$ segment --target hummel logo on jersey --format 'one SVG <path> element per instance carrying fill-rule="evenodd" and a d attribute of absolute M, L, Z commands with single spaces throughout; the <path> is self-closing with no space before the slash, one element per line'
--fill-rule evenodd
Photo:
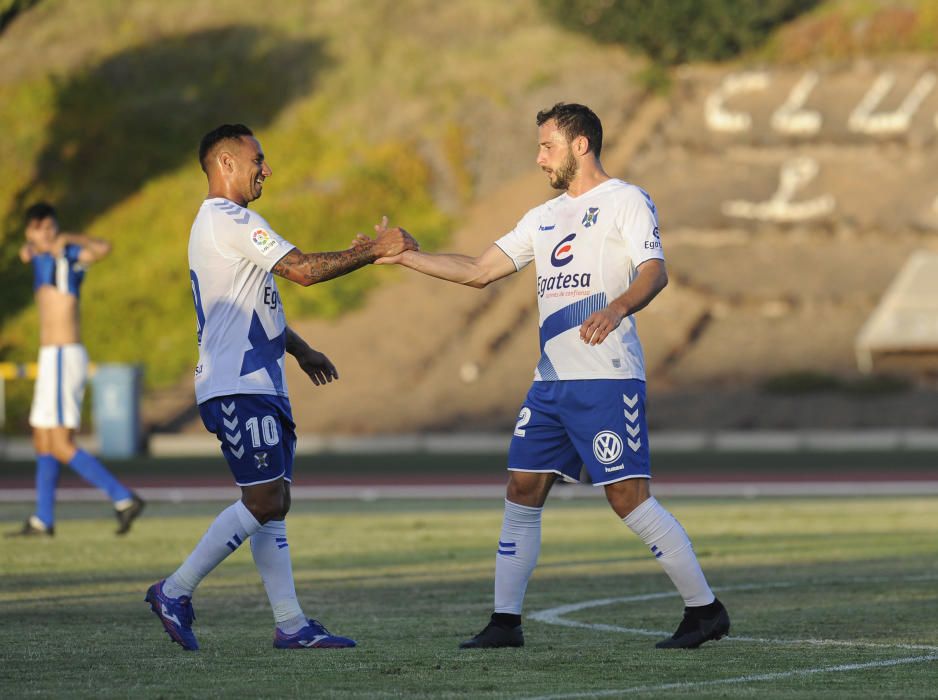
<path fill-rule="evenodd" d="M 595 207 L 590 207 L 584 215 L 581 223 L 585 228 L 589 228 L 593 225 L 597 223 L 599 208 Z"/>
<path fill-rule="evenodd" d="M 182 626 L 179 620 L 175 615 L 170 615 L 169 611 L 166 607 L 165 604 L 161 603 L 162 616 L 166 619 L 171 621 L 178 626 Z"/>
<path fill-rule="evenodd" d="M 552 225 L 546 226 L 541 224 L 538 228 L 539 231 L 549 231 L 554 230 L 555 226 L 556 225 Z"/>
<path fill-rule="evenodd" d="M 593 447 L 594 455 L 599 462 L 603 464 L 611 464 L 617 460 L 622 455 L 623 449 L 623 444 L 621 438 L 615 433 L 611 431 L 603 431 L 595 435 L 593 442 Z"/>
<path fill-rule="evenodd" d="M 226 202 L 222 203 L 216 202 L 215 206 L 233 219 L 235 223 L 243 225 L 249 221 L 250 217 L 250 213 L 241 207 L 231 202 Z M 243 216 L 239 215 L 243 212 Z"/>
<path fill-rule="evenodd" d="M 566 265 L 573 261 L 572 242 L 576 237 L 576 233 L 571 233 L 560 241 L 555 247 L 551 254 L 551 262 L 554 267 L 561 267 Z"/>

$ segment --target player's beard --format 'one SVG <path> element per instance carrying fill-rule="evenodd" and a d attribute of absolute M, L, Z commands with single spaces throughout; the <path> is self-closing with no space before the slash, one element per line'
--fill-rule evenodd
<path fill-rule="evenodd" d="M 568 153 L 567 157 L 558 169 L 554 170 L 550 177 L 550 184 L 552 188 L 559 190 L 567 190 L 578 172 L 578 164 L 572 153 Z"/>

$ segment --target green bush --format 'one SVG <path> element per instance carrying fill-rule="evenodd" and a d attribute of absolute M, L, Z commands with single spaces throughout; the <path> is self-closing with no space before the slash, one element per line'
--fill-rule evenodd
<path fill-rule="evenodd" d="M 585 33 L 602 42 L 617 43 L 640 49 L 656 62 L 667 65 L 700 60 L 725 60 L 761 44 L 773 29 L 815 6 L 819 0 L 654 0 L 540 0 L 544 9 L 562 25 Z"/>

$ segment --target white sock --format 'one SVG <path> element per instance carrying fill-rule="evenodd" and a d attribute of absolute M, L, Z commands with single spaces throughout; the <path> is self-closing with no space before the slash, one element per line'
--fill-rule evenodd
<path fill-rule="evenodd" d="M 287 541 L 285 520 L 278 520 L 265 523 L 250 537 L 251 547 L 255 563 L 263 581 L 273 612 L 276 626 L 287 634 L 291 634 L 306 626 L 307 620 L 297 600 L 293 578 L 291 558 Z"/>
<path fill-rule="evenodd" d="M 169 597 L 191 596 L 201 580 L 262 526 L 240 500 L 239 500 L 220 513 L 183 564 L 164 582 L 163 591 Z"/>
<path fill-rule="evenodd" d="M 541 539 L 541 517 L 543 509 L 516 504 L 506 499 L 503 524 L 497 550 L 495 574 L 495 600 L 494 611 L 498 613 L 520 614 L 527 585 L 538 559 Z"/>
<path fill-rule="evenodd" d="M 715 599 L 698 562 L 689 538 L 679 522 L 651 496 L 622 520 L 650 548 L 678 590 L 688 608 L 711 604 Z"/>

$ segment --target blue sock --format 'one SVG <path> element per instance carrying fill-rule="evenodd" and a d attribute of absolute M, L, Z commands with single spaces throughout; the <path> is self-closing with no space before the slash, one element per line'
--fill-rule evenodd
<path fill-rule="evenodd" d="M 78 450 L 69 465 L 78 474 L 87 481 L 107 493 L 110 499 L 114 502 L 132 498 L 131 492 L 125 487 L 93 456 L 83 450 Z"/>
<path fill-rule="evenodd" d="M 49 454 L 38 454 L 37 458 L 36 481 L 36 490 L 37 496 L 36 515 L 46 526 L 51 528 L 54 524 L 54 512 L 56 491 L 60 470 L 60 466 L 56 459 Z"/>

